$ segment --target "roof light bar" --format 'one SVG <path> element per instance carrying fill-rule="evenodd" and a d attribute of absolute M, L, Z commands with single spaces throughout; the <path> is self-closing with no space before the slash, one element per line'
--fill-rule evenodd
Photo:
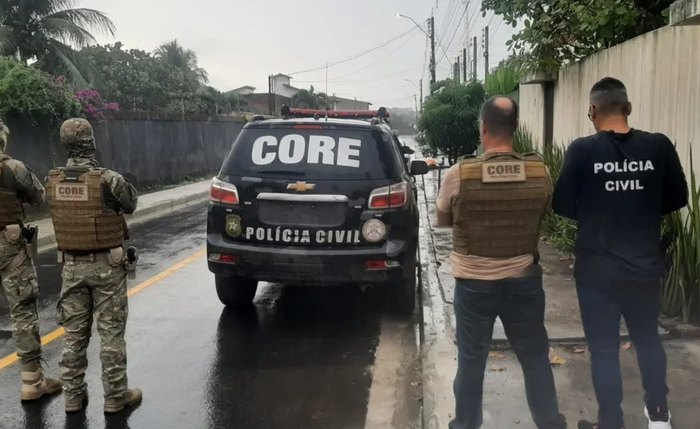
<path fill-rule="evenodd" d="M 339 119 L 371 119 L 375 118 L 386 119 L 390 117 L 389 113 L 386 108 L 382 107 L 377 110 L 345 110 L 339 111 L 331 110 L 309 109 L 290 108 L 287 106 L 282 106 L 282 117 L 287 118 L 323 118 L 325 117 Z"/>

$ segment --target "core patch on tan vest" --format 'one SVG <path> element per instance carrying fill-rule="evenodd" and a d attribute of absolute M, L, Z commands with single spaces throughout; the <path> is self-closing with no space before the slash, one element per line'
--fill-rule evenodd
<path fill-rule="evenodd" d="M 59 183 L 55 185 L 55 199 L 58 201 L 74 201 L 87 202 L 89 198 L 88 188 L 88 184 L 84 183 Z"/>
<path fill-rule="evenodd" d="M 490 162 L 482 164 L 482 183 L 508 183 L 525 182 L 527 179 L 525 163 L 524 161 L 501 161 L 499 162 Z"/>

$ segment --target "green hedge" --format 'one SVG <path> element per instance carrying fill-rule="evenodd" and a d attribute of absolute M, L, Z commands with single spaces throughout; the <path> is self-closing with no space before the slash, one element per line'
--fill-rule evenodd
<path fill-rule="evenodd" d="M 539 153 L 543 158 L 552 178 L 554 184 L 557 181 L 562 167 L 566 149 L 564 145 L 555 144 L 546 147 L 542 150 L 540 150 L 531 133 L 521 127 L 516 133 L 514 137 L 514 150 L 521 153 L 534 152 Z M 560 250 L 570 253 L 574 253 L 577 230 L 576 222 L 550 212 L 543 220 L 542 229 L 543 234 L 547 241 L 551 243 Z"/>
<path fill-rule="evenodd" d="M 40 118 L 47 118 L 60 120 L 79 115 L 82 110 L 81 105 L 63 78 L 55 78 L 35 68 L 21 63 L 9 57 L 0 57 L 0 117 L 8 116 Z"/>
<path fill-rule="evenodd" d="M 671 241 L 667 251 L 667 263 L 670 267 L 664 290 L 663 303 L 663 312 L 670 316 L 681 316 L 685 323 L 693 322 L 700 323 L 700 190 L 697 182 L 692 159 L 692 148 L 690 158 L 690 192 L 689 205 L 686 212 L 676 212 L 666 217 L 664 225 L 664 233 Z"/>

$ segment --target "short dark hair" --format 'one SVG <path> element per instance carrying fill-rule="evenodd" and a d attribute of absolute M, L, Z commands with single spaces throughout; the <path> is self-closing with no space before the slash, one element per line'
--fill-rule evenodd
<path fill-rule="evenodd" d="M 481 119 L 489 133 L 500 136 L 512 136 L 518 128 L 518 122 L 519 110 L 518 105 L 514 100 L 509 97 L 503 96 L 495 96 L 488 99 L 483 105 L 481 111 Z M 499 100 L 509 100 L 512 107 L 506 108 L 498 104 Z"/>
<path fill-rule="evenodd" d="M 617 79 L 610 77 L 606 77 L 597 82 L 592 88 L 590 94 L 590 103 L 595 106 L 598 111 L 603 114 L 624 114 L 628 113 L 629 100 L 627 90 L 623 82 Z"/>

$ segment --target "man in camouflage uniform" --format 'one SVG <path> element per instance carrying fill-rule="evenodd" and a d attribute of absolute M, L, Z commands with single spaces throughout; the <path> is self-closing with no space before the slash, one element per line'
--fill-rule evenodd
<path fill-rule="evenodd" d="M 21 401 L 36 400 L 46 394 L 58 393 L 61 389 L 61 383 L 56 380 L 45 378 L 40 365 L 41 351 L 37 305 L 38 293 L 37 277 L 33 262 L 27 249 L 27 243 L 22 233 L 23 203 L 38 204 L 44 201 L 44 188 L 35 175 L 21 162 L 10 158 L 5 152 L 9 136 L 9 129 L 0 120 L 0 276 L 5 294 L 9 303 L 17 352 L 22 365 L 22 374 Z"/>
<path fill-rule="evenodd" d="M 126 233 L 123 214 L 133 214 L 137 204 L 137 191 L 119 174 L 110 170 L 98 168 L 94 135 L 90 123 L 83 119 L 71 119 L 63 123 L 60 132 L 61 140 L 68 150 L 67 167 L 49 171 L 47 191 L 59 250 L 59 258 L 63 258 L 64 264 L 62 275 L 63 285 L 58 306 L 58 319 L 66 332 L 61 364 L 67 413 L 81 411 L 87 402 L 87 385 L 84 380 L 88 363 L 86 353 L 90 338 L 94 313 L 101 344 L 102 379 L 104 391 L 104 413 L 116 413 L 140 403 L 143 393 L 138 389 L 128 389 L 125 333 L 128 311 L 125 259 L 123 245 Z"/>

